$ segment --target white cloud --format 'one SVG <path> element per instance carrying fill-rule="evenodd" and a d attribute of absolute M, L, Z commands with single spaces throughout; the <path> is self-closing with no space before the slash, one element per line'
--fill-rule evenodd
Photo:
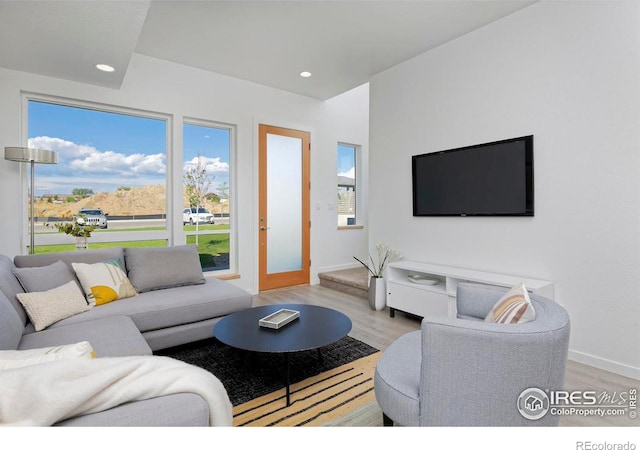
<path fill-rule="evenodd" d="M 184 169 L 190 166 L 197 166 L 200 159 L 200 164 L 206 166 L 206 170 L 208 174 L 228 174 L 229 170 L 229 164 L 225 162 L 221 161 L 219 157 L 211 158 L 201 156 L 199 157 L 193 157 L 190 161 L 186 161 L 184 165 Z"/>
<path fill-rule="evenodd" d="M 355 179 L 355 167 L 351 167 L 348 171 L 338 173 L 338 176 L 341 176 L 350 178 Z"/>
<path fill-rule="evenodd" d="M 137 153 L 129 155 L 112 151 L 99 150 L 92 146 L 77 144 L 73 142 L 54 137 L 40 136 L 28 140 L 29 147 L 46 149 L 58 152 L 58 166 L 59 172 L 71 172 L 74 176 L 79 175 L 96 173 L 100 174 L 134 178 L 143 175 L 161 175 L 166 172 L 165 157 L 164 153 L 150 154 Z"/>
<path fill-rule="evenodd" d="M 50 150 L 58 152 L 58 161 L 64 161 L 77 158 L 81 158 L 94 153 L 98 151 L 98 150 L 91 146 L 82 145 L 69 141 L 58 138 L 43 136 L 28 139 L 28 146 L 31 148 Z"/>

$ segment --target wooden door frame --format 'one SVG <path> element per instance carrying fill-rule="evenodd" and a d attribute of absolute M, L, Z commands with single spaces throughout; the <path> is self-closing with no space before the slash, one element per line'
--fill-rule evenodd
<path fill-rule="evenodd" d="M 259 179 L 258 183 L 259 189 L 258 234 L 259 256 L 258 261 L 259 283 L 258 290 L 261 291 L 296 285 L 309 284 L 310 280 L 310 132 L 262 124 L 259 124 L 258 131 Z M 262 230 L 261 227 L 268 227 L 267 204 L 267 166 L 266 162 L 267 140 L 267 134 L 272 134 L 302 139 L 302 216 L 301 220 L 302 230 L 302 268 L 298 271 L 284 272 L 273 274 L 267 274 L 267 230 Z M 264 222 L 260 218 L 265 218 Z"/>

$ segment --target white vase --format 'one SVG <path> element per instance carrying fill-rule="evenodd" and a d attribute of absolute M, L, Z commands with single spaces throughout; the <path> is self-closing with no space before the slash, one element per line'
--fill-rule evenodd
<path fill-rule="evenodd" d="M 76 250 L 86 250 L 88 246 L 87 241 L 87 237 L 76 236 Z"/>
<path fill-rule="evenodd" d="M 384 309 L 386 305 L 386 283 L 384 277 L 375 277 L 371 276 L 370 279 L 368 291 L 368 298 L 370 307 L 374 310 L 379 311 Z"/>

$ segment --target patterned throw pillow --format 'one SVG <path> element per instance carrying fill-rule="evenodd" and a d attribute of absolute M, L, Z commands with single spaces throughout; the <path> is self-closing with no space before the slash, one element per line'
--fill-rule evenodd
<path fill-rule="evenodd" d="M 50 347 L 25 350 L 10 350 L 0 351 L 0 370 L 19 368 L 52 361 L 72 359 L 92 359 L 96 356 L 92 347 L 88 341 L 77 342 L 79 343 Z"/>
<path fill-rule="evenodd" d="M 116 258 L 106 261 L 92 264 L 80 263 L 72 263 L 73 268 L 87 297 L 89 304 L 99 306 L 119 299 L 136 296 L 136 292 L 121 266 L 119 260 Z"/>
<path fill-rule="evenodd" d="M 522 283 L 511 289 L 499 299 L 485 318 L 485 322 L 507 324 L 523 323 L 531 321 L 535 319 L 535 311 L 531 302 L 525 285 Z"/>
<path fill-rule="evenodd" d="M 75 281 L 69 281 L 68 283 L 53 289 L 43 292 L 18 293 L 16 296 L 23 306 L 35 328 L 36 331 L 40 331 L 52 324 L 61 320 L 91 309 L 91 305 L 88 305 L 80 289 Z"/>

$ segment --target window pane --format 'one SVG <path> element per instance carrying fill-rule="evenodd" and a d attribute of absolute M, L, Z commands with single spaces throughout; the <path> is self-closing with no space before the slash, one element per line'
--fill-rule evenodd
<path fill-rule="evenodd" d="M 356 225 L 356 146 L 340 144 L 338 146 L 337 168 L 338 182 L 338 199 L 337 203 L 338 221 L 338 226 Z"/>
<path fill-rule="evenodd" d="M 182 219 L 187 238 L 187 243 L 198 245 L 202 266 L 205 271 L 229 269 L 230 239 L 230 165 L 231 129 L 192 124 L 185 124 L 183 128 L 184 149 L 183 184 L 183 204 Z"/>
<path fill-rule="evenodd" d="M 197 234 L 187 235 L 187 244 L 197 244 L 201 264 L 204 271 L 212 271 L 229 269 L 229 246 L 230 236 L 228 232 L 224 234 Z"/>
<path fill-rule="evenodd" d="M 303 199 L 302 184 L 302 139 L 272 134 L 267 134 L 267 216 L 269 231 L 267 235 L 267 246 L 269 250 L 267 257 L 267 274 L 299 270 L 302 268 L 302 239 L 303 233 L 301 220 Z"/>
<path fill-rule="evenodd" d="M 166 230 L 166 121 L 159 119 L 42 102 L 30 100 L 28 104 L 28 147 L 57 151 L 58 164 L 40 164 L 35 167 L 34 209 L 36 238 L 37 244 L 39 233 L 58 233 L 56 227 L 45 227 L 43 223 L 69 220 L 73 215 L 84 214 L 98 227 L 95 232 L 119 230 L 133 231 L 153 229 Z"/>

